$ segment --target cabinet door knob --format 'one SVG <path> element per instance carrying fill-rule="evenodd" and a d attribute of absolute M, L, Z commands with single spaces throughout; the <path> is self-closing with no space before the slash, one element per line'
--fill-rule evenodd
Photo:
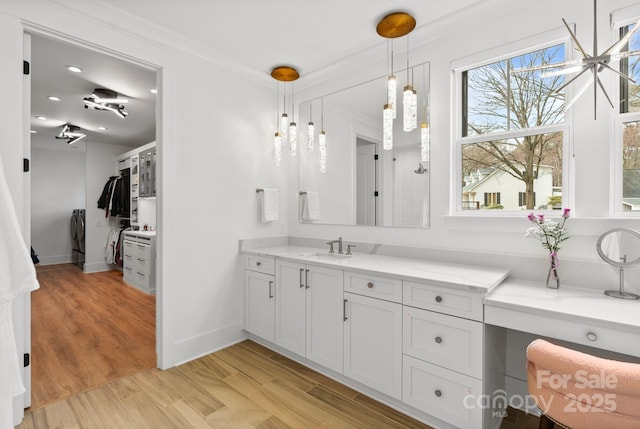
<path fill-rule="evenodd" d="M 439 344 L 442 343 L 442 338 L 440 336 L 436 336 L 438 337 L 435 337 L 435 342 Z"/>
<path fill-rule="evenodd" d="M 261 262 L 259 260 L 257 263 L 256 261 L 256 266 L 261 266 Z"/>
<path fill-rule="evenodd" d="M 372 282 L 368 282 L 367 285 L 368 288 L 373 288 L 373 286 L 374 286 Z"/>
<path fill-rule="evenodd" d="M 435 301 L 439 303 L 441 303 L 443 299 L 442 298 L 442 297 L 438 295 L 438 296 L 435 297 Z"/>
<path fill-rule="evenodd" d="M 597 334 L 593 332 L 589 332 L 586 334 L 586 338 L 590 341 L 596 341 L 597 339 Z"/>
<path fill-rule="evenodd" d="M 442 395 L 442 393 L 440 389 L 436 389 L 434 393 L 436 395 L 434 396 L 441 397 Z"/>

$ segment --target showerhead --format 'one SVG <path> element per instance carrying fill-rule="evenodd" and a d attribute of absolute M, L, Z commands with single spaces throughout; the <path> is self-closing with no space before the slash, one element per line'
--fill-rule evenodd
<path fill-rule="evenodd" d="M 419 168 L 415 170 L 414 169 L 414 173 L 419 174 L 424 174 L 428 171 L 427 170 L 420 162 L 419 164 Z"/>

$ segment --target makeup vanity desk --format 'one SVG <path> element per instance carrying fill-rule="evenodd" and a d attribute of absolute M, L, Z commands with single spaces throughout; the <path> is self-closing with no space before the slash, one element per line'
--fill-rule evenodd
<path fill-rule="evenodd" d="M 492 325 L 585 345 L 638 357 L 640 357 L 640 300 L 629 300 L 613 298 L 605 295 L 602 290 L 587 289 L 561 285 L 559 289 L 546 288 L 544 284 L 514 279 L 508 279 L 487 294 L 484 299 L 484 323 Z"/>

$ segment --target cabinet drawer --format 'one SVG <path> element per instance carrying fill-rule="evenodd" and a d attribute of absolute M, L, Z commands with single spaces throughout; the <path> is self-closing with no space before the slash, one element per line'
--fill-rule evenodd
<path fill-rule="evenodd" d="M 344 284 L 345 292 L 349 292 L 399 303 L 402 303 L 402 281 L 398 279 L 388 278 L 384 277 L 344 271 Z"/>
<path fill-rule="evenodd" d="M 275 275 L 275 261 L 273 257 L 258 256 L 250 255 L 244 255 L 244 268 L 249 270 L 258 272 L 266 274 Z"/>
<path fill-rule="evenodd" d="M 483 321 L 483 309 L 482 294 L 468 291 L 454 289 L 422 283 L 418 283 L 403 281 L 403 304 L 411 306 L 480 321 Z"/>
<path fill-rule="evenodd" d="M 422 361 L 405 355 L 403 359 L 403 402 L 422 411 L 460 428 L 482 428 L 482 408 L 477 405 L 477 400 L 482 394 L 482 382 L 478 380 Z"/>
<path fill-rule="evenodd" d="M 136 243 L 132 241 L 128 240 L 124 240 L 123 251 L 125 257 L 129 256 L 131 258 L 136 255 Z"/>
<path fill-rule="evenodd" d="M 483 327 L 482 323 L 415 308 L 404 306 L 403 341 L 403 350 L 404 354 L 480 379 L 482 378 L 482 351 Z"/>

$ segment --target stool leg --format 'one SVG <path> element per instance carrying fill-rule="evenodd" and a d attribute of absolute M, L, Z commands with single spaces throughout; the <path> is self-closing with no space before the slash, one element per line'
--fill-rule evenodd
<path fill-rule="evenodd" d="M 539 429 L 553 429 L 555 425 L 555 422 L 549 418 L 544 414 L 541 414 L 539 426 Z"/>

